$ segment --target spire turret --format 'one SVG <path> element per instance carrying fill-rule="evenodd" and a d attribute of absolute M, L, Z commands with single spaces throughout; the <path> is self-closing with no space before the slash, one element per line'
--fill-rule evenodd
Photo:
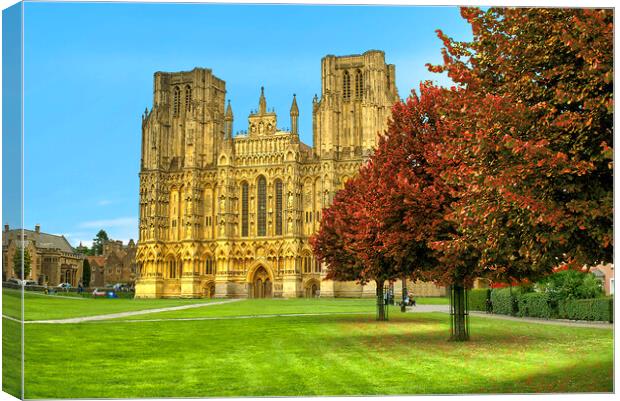
<path fill-rule="evenodd" d="M 266 100 L 264 94 L 264 87 L 261 86 L 261 94 L 259 100 L 259 114 L 261 114 L 262 115 L 266 113 Z"/>
<path fill-rule="evenodd" d="M 290 111 L 291 123 L 291 131 L 294 135 L 298 133 L 298 121 L 299 111 L 296 100 L 296 96 L 297 95 L 293 94 L 293 99 Z"/>
<path fill-rule="evenodd" d="M 226 129 L 225 134 L 226 132 L 226 138 L 228 139 L 232 138 L 233 113 L 231 107 L 230 100 L 228 100 L 228 103 L 225 116 L 225 123 Z"/>

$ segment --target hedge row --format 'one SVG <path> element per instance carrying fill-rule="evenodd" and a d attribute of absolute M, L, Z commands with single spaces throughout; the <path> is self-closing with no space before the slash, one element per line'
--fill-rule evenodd
<path fill-rule="evenodd" d="M 532 292 L 532 293 L 519 294 L 517 297 L 518 307 L 518 316 L 525 317 L 536 317 L 549 319 L 558 316 L 551 304 L 548 294 Z"/>
<path fill-rule="evenodd" d="M 468 305 L 470 310 L 482 311 L 486 311 L 487 307 L 487 299 L 489 290 L 485 289 L 473 289 L 468 292 Z"/>
<path fill-rule="evenodd" d="M 519 293 L 518 286 L 513 288 L 508 288 L 494 289 L 491 294 L 492 309 L 493 313 L 509 315 L 515 315 L 517 312 L 517 296 Z"/>
<path fill-rule="evenodd" d="M 613 298 L 596 298 L 592 299 L 566 300 L 558 302 L 558 306 L 559 316 L 562 318 L 577 320 L 607 321 L 613 324 Z"/>
<path fill-rule="evenodd" d="M 514 315 L 522 317 L 557 318 L 576 320 L 606 321 L 613 322 L 613 298 L 603 298 L 562 300 L 557 305 L 552 301 L 547 293 L 531 292 L 524 292 L 518 287 L 491 290 L 492 311 L 497 314 Z M 486 310 L 485 308 L 479 309 L 482 302 L 486 302 L 486 290 L 471 290 L 470 295 L 470 310 Z"/>

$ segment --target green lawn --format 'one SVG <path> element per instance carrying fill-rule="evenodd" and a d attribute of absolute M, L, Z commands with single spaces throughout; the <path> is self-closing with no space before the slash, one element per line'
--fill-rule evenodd
<path fill-rule="evenodd" d="M 24 292 L 24 298 L 25 320 L 59 319 L 140 310 L 209 302 L 214 301 L 207 299 L 121 299 L 66 297 L 60 295 L 44 295 L 40 293 L 34 293 Z M 20 318 L 20 294 L 19 290 L 3 288 L 2 294 L 3 314 L 16 318 Z"/>
<path fill-rule="evenodd" d="M 445 297 L 414 297 L 415 300 L 417 304 L 424 305 L 448 305 L 449 303 L 449 298 Z"/>
<path fill-rule="evenodd" d="M 2 325 L 2 390 L 19 398 L 21 397 L 21 364 L 22 360 L 21 343 L 21 323 L 2 318 Z"/>
<path fill-rule="evenodd" d="M 137 320 L 188 318 L 239 316 L 270 315 L 277 314 L 352 313 L 375 314 L 376 300 L 368 299 L 309 299 L 299 298 L 297 299 L 258 299 L 233 302 L 226 304 L 202 308 L 154 313 L 143 315 L 121 318 L 117 320 Z"/>
<path fill-rule="evenodd" d="M 390 322 L 375 322 L 373 300 L 246 300 L 224 305 L 217 305 L 191 310 L 204 316 L 256 315 L 277 313 L 342 312 L 361 312 L 357 314 L 343 314 L 187 321 L 127 322 L 117 320 L 77 324 L 26 324 L 25 329 L 25 398 L 171 397 L 420 394 L 466 393 L 609 392 L 613 390 L 613 331 L 516 322 L 480 317 L 471 317 L 472 342 L 463 343 L 447 342 L 449 326 L 447 313 L 399 313 L 397 307 L 390 310 Z M 5 388 L 18 388 L 12 376 L 5 372 Z M 170 317 L 179 317 L 191 311 L 168 313 Z M 141 317 L 163 317 L 161 313 Z"/>

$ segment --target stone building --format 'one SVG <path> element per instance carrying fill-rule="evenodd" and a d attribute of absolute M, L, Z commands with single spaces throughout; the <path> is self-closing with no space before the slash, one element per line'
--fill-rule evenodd
<path fill-rule="evenodd" d="M 600 264 L 593 267 L 589 270 L 600 280 L 604 290 L 605 295 L 609 296 L 614 294 L 614 264 Z"/>
<path fill-rule="evenodd" d="M 105 241 L 103 245 L 103 254 L 98 256 L 88 256 L 88 260 L 91 268 L 90 287 L 102 287 L 119 283 L 133 285 L 137 276 L 137 268 L 135 256 L 137 248 L 133 240 L 130 239 L 127 245 L 123 245 L 122 241 L 114 241 L 116 240 Z"/>
<path fill-rule="evenodd" d="M 325 281 L 325 273 L 312 254 L 307 238 L 318 229 L 322 209 L 330 204 L 335 194 L 374 150 L 379 133 L 385 130 L 392 105 L 399 99 L 395 83 L 395 65 L 386 64 L 383 51 L 372 50 L 360 55 L 323 57 L 321 64 L 321 96 L 313 98 L 313 147 L 300 142 L 298 127 L 299 110 L 294 94 L 289 114 L 291 131 L 279 129 L 276 112 L 268 110 L 264 89 L 260 91 L 257 110 L 249 114 L 247 132 L 232 134 L 233 114 L 230 100 L 226 106 L 226 84 L 208 69 L 196 68 L 189 72 L 155 73 L 153 107 L 142 115 L 139 242 L 136 257 L 140 272 L 136 287 L 136 297 L 235 297 L 374 296 L 375 286 Z"/>
<path fill-rule="evenodd" d="M 106 282 L 104 277 L 105 275 L 105 256 L 87 256 L 90 268 L 90 282 L 88 283 L 88 287 L 93 288 L 100 287 L 104 287 Z"/>
<path fill-rule="evenodd" d="M 38 224 L 34 231 L 17 229 L 12 230 L 5 224 L 2 239 L 3 269 L 3 281 L 17 276 L 13 270 L 13 258 L 16 251 L 23 245 L 29 252 L 31 259 L 31 270 L 27 279 L 34 280 L 43 285 L 55 286 L 61 283 L 68 283 L 75 287 L 82 279 L 82 273 L 84 256 L 75 251 L 65 237 L 41 232 Z M 21 237 L 23 232 L 23 240 Z"/>

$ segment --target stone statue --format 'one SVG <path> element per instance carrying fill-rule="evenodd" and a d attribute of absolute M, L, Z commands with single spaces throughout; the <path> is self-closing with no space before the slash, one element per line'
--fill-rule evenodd
<path fill-rule="evenodd" d="M 293 198 L 293 194 L 290 192 L 289 191 L 287 202 L 287 207 L 290 209 L 294 208 L 293 207 L 294 200 Z"/>

